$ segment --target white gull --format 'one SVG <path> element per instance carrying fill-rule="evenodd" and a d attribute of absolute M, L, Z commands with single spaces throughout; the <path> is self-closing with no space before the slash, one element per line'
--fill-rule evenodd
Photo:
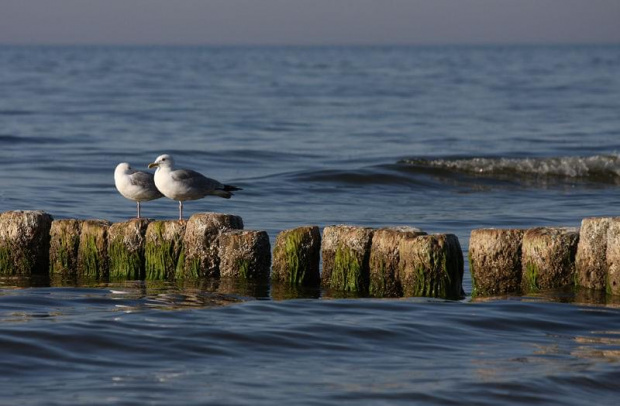
<path fill-rule="evenodd" d="M 213 195 L 228 199 L 233 195 L 233 191 L 242 190 L 237 187 L 223 184 L 216 180 L 207 177 L 195 171 L 187 169 L 174 169 L 174 159 L 169 155 L 165 154 L 159 156 L 154 162 L 148 165 L 149 168 L 157 168 L 154 177 L 154 181 L 157 188 L 163 195 L 171 199 L 179 202 L 179 220 L 182 220 L 183 212 L 183 202 L 189 200 L 195 200 L 200 199 L 208 195 Z"/>
<path fill-rule="evenodd" d="M 137 218 L 140 218 L 141 210 L 140 203 L 144 201 L 148 201 L 163 197 L 161 193 L 155 186 L 153 174 L 141 171 L 133 170 L 128 163 L 119 163 L 116 168 L 114 173 L 115 185 L 120 194 L 126 198 L 137 202 Z"/>

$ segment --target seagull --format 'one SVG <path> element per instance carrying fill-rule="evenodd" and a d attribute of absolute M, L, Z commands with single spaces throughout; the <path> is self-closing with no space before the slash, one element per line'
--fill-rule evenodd
<path fill-rule="evenodd" d="M 154 177 L 154 181 L 157 188 L 163 195 L 171 199 L 179 202 L 179 220 L 182 220 L 183 214 L 183 201 L 200 199 L 208 195 L 213 195 L 228 199 L 233 195 L 233 191 L 241 190 L 241 188 L 229 185 L 225 185 L 216 180 L 204 176 L 196 171 L 185 169 L 174 169 L 174 159 L 169 155 L 166 154 L 158 156 L 155 162 L 149 164 L 148 168 L 157 168 Z"/>
<path fill-rule="evenodd" d="M 115 185 L 120 194 L 126 198 L 137 202 L 137 218 L 140 218 L 140 202 L 157 199 L 163 196 L 155 186 L 153 174 L 146 172 L 133 170 L 129 163 L 122 162 L 117 165 L 114 173 Z"/>

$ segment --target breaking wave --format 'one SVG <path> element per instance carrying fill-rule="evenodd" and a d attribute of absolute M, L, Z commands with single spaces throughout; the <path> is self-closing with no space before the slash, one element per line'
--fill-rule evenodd
<path fill-rule="evenodd" d="M 517 158 L 491 157 L 429 159 L 416 158 L 402 160 L 398 163 L 409 165 L 419 171 L 438 170 L 492 177 L 546 177 L 571 178 L 584 180 L 615 183 L 620 182 L 620 155 L 595 155 L 584 157 Z"/>

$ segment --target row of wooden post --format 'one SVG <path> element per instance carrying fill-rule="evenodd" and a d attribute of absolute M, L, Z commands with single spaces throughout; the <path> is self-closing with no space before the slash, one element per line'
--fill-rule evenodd
<path fill-rule="evenodd" d="M 573 286 L 602 291 L 614 295 L 620 295 L 620 218 L 583 218 L 580 228 L 554 227 L 540 227 L 528 229 L 478 229 L 471 232 L 469 247 L 469 259 L 473 285 L 473 294 L 477 296 L 490 296 L 514 293 L 525 293 Z"/>
<path fill-rule="evenodd" d="M 243 230 L 243 220 L 238 216 L 216 213 L 197 213 L 187 221 L 153 221 L 146 219 L 136 219 L 114 224 L 104 220 L 53 220 L 49 214 L 38 211 L 13 211 L 0 214 L 0 275 L 17 275 L 48 274 L 71 278 L 93 278 L 99 280 L 133 280 L 137 279 L 170 280 L 182 278 L 236 278 L 275 281 L 294 285 L 319 286 L 338 291 L 346 291 L 383 297 L 418 296 L 453 298 L 462 298 L 463 254 L 457 237 L 450 234 L 428 235 L 421 230 L 409 227 L 373 228 L 343 225 L 324 227 L 322 239 L 318 226 L 305 226 L 283 231 L 277 235 L 272 256 L 269 238 L 265 231 Z M 322 274 L 320 268 L 321 255 L 323 259 Z"/>
<path fill-rule="evenodd" d="M 312 286 L 384 297 L 415 296 L 462 298 L 463 258 L 458 238 L 451 234 L 427 234 L 421 230 L 409 227 L 373 228 L 343 225 L 325 227 L 322 236 L 317 226 L 306 226 L 283 231 L 276 236 L 273 258 L 269 238 L 265 231 L 243 230 L 243 220 L 238 216 L 216 213 L 197 213 L 187 221 L 156 221 L 137 219 L 113 224 L 103 220 L 53 220 L 49 214 L 37 211 L 13 211 L 0 214 L 0 275 L 59 274 L 66 277 L 124 280 L 144 279 L 165 280 L 184 278 L 235 278 L 277 281 L 293 285 Z M 491 296 L 576 286 L 620 294 L 620 218 L 584 218 L 581 228 L 541 227 L 526 229 L 478 229 L 471 232 L 469 258 L 474 296 Z"/>

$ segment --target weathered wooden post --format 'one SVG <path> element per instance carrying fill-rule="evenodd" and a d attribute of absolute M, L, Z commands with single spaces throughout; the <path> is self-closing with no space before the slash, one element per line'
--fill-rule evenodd
<path fill-rule="evenodd" d="M 271 266 L 271 249 L 268 235 L 265 231 L 243 230 L 232 230 L 221 233 L 219 240 L 220 277 L 251 280 L 268 280 Z"/>
<path fill-rule="evenodd" d="M 606 217 L 602 218 L 586 218 L 582 220 L 576 256 L 576 285 L 591 289 L 605 289 L 608 269 L 606 257 L 607 251 L 608 231 L 612 218 Z"/>
<path fill-rule="evenodd" d="M 402 296 L 403 293 L 399 275 L 399 268 L 400 256 L 399 247 L 401 239 L 408 238 L 427 234 L 421 230 L 411 227 L 388 227 L 375 230 L 372 240 L 369 262 L 370 266 L 369 293 L 374 296 L 383 297 L 395 297 Z"/>
<path fill-rule="evenodd" d="M 277 235 L 273 255 L 273 264 L 271 276 L 272 281 L 282 282 L 294 285 L 313 286 L 320 284 L 320 272 L 319 268 L 320 254 L 321 238 L 318 226 L 304 226 L 296 228 L 282 231 Z"/>
<path fill-rule="evenodd" d="M 133 219 L 125 222 L 112 224 L 109 229 L 108 234 L 109 275 L 111 279 L 135 280 L 144 279 L 145 273 L 144 251 L 145 247 L 145 233 L 150 220 L 145 218 Z"/>
<path fill-rule="evenodd" d="M 620 217 L 616 217 L 610 220 L 607 236 L 607 243 L 606 258 L 607 268 L 606 283 L 605 283 L 607 294 L 620 295 Z"/>
<path fill-rule="evenodd" d="M 222 232 L 235 229 L 243 229 L 243 220 L 239 216 L 227 214 L 210 213 L 197 213 L 191 216 L 187 222 L 186 229 L 183 241 L 183 248 L 182 257 L 184 266 L 179 269 L 176 275 L 178 277 L 219 277 L 219 238 Z"/>
<path fill-rule="evenodd" d="M 49 259 L 50 233 L 52 218 L 49 214 L 41 211 L 9 211 L 0 214 L 0 275 L 10 276 L 17 275 L 23 276 L 40 275 L 47 275 L 49 271 Z"/>
<path fill-rule="evenodd" d="M 472 277 L 473 289 L 472 295 L 491 296 L 520 292 L 521 286 L 522 263 L 521 265 L 523 235 L 526 230 L 518 229 L 498 229 L 491 228 L 472 230 L 470 235 L 469 252 L 470 273 Z"/>
<path fill-rule="evenodd" d="M 77 275 L 78 259 L 78 251 L 82 224 L 82 220 L 68 219 L 54 220 L 51 225 L 50 234 L 50 250 L 49 254 L 50 262 L 50 274 L 57 274 L 66 277 L 74 277 Z"/>
<path fill-rule="evenodd" d="M 77 268 L 79 277 L 84 278 L 104 279 L 108 277 L 108 231 L 111 223 L 106 220 L 84 220 L 82 224 L 77 257 Z"/>
<path fill-rule="evenodd" d="M 187 222 L 176 220 L 168 221 L 154 221 L 149 223 L 146 230 L 144 255 L 145 259 L 145 278 L 148 280 L 173 280 L 178 267 L 184 265 L 179 261 L 183 248 L 183 241 Z"/>
<path fill-rule="evenodd" d="M 336 290 L 364 293 L 368 291 L 369 277 L 369 265 L 370 251 L 374 229 L 366 227 L 342 225 L 324 227 L 322 245 L 323 268 L 321 278 L 324 287 Z"/>
<path fill-rule="evenodd" d="M 400 255 L 399 272 L 401 285 L 405 296 L 417 296 L 453 299 L 461 299 L 464 295 L 462 284 L 464 266 L 463 253 L 458 238 L 452 234 L 435 234 L 404 238 L 400 241 L 399 250 Z"/>
<path fill-rule="evenodd" d="M 523 235 L 522 252 L 522 288 L 524 292 L 555 288 L 574 285 L 575 275 L 575 258 L 579 236 L 579 228 L 555 227 L 540 227 L 527 230 Z"/>

